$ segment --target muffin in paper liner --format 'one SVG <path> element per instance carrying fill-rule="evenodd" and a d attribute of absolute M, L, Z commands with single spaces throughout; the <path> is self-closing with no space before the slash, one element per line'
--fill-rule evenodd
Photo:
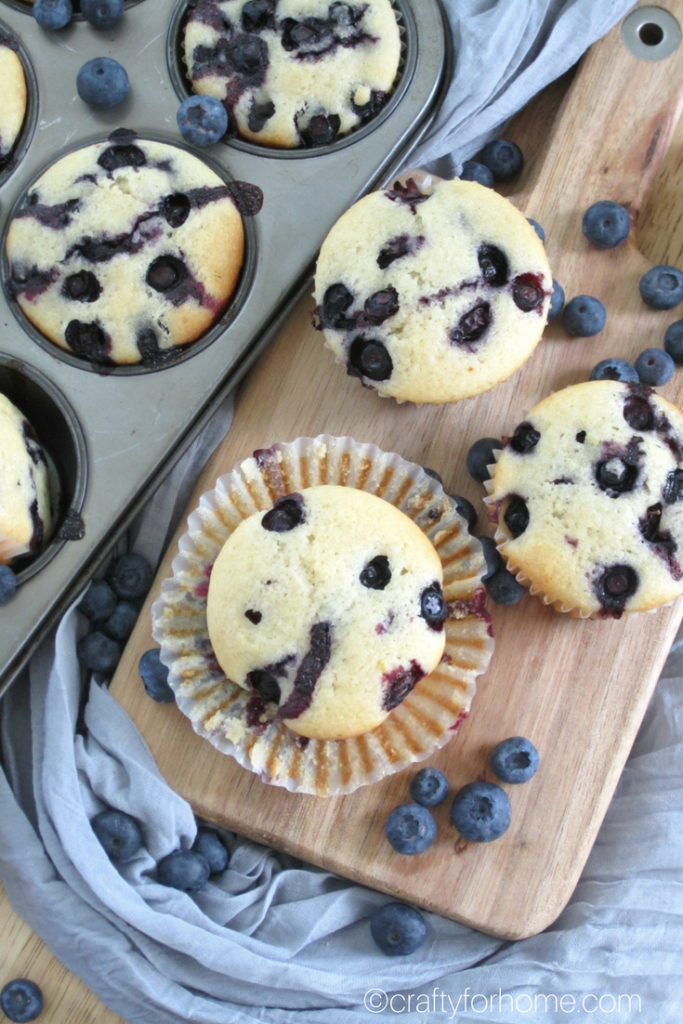
<path fill-rule="evenodd" d="M 435 478 L 398 455 L 349 438 L 323 435 L 273 445 L 242 461 L 201 498 L 190 518 L 172 566 L 173 575 L 163 582 L 160 597 L 152 607 L 152 627 L 178 705 L 199 735 L 265 781 L 299 793 L 339 796 L 420 761 L 445 744 L 468 713 L 479 676 L 487 669 L 494 645 L 481 577 L 485 564 L 480 545 Z M 338 484 L 361 489 L 389 501 L 410 517 L 428 535 L 443 564 L 443 593 L 448 605 L 445 651 L 441 661 L 373 731 L 347 740 L 317 740 L 298 736 L 277 717 L 275 708 L 226 677 L 215 658 L 206 629 L 206 602 L 211 568 L 225 541 L 241 520 L 256 512 L 269 509 L 278 498 L 316 484 Z"/>

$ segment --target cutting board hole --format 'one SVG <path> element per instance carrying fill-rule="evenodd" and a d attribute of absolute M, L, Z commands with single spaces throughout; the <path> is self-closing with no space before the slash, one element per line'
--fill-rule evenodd
<path fill-rule="evenodd" d="M 658 7 L 640 7 L 630 13 L 622 24 L 622 40 L 629 51 L 641 60 L 658 61 L 670 57 L 681 44 L 681 29 L 676 19 L 665 9 Z"/>

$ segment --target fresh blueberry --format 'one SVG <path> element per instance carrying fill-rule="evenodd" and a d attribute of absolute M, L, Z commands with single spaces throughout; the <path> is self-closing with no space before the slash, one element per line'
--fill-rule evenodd
<path fill-rule="evenodd" d="M 482 163 L 474 160 L 468 160 L 463 163 L 460 175 L 461 180 L 476 182 L 486 187 L 493 187 L 494 183 L 494 177 L 492 172 L 489 167 Z"/>
<path fill-rule="evenodd" d="M 116 558 L 108 570 L 107 579 L 115 593 L 121 599 L 134 600 L 145 597 L 150 587 L 153 579 L 153 571 L 148 561 L 142 556 L 133 552 L 128 552 Z"/>
<path fill-rule="evenodd" d="M 411 780 L 409 789 L 411 796 L 416 803 L 426 807 L 432 807 L 441 803 L 448 793 L 449 783 L 444 773 L 436 768 L 429 766 L 419 770 Z"/>
<path fill-rule="evenodd" d="M 683 273 L 677 268 L 670 265 L 657 265 L 644 274 L 640 280 L 639 285 L 641 296 L 646 305 L 655 309 L 671 309 L 683 300 Z"/>
<path fill-rule="evenodd" d="M 162 703 L 174 702 L 175 698 L 174 693 L 168 682 L 169 670 L 161 662 L 159 649 L 155 648 L 147 651 L 140 658 L 138 667 L 140 675 L 147 693 L 153 700 Z"/>
<path fill-rule="evenodd" d="M 523 168 L 524 160 L 520 147 L 512 141 L 501 139 L 497 139 L 486 144 L 480 154 L 480 162 L 490 169 L 496 182 L 508 181 L 517 176 Z"/>
<path fill-rule="evenodd" d="M 465 839 L 475 842 L 488 842 L 499 838 L 509 827 L 511 815 L 511 807 L 509 799 L 504 790 L 496 784 L 483 781 L 475 781 L 464 786 L 456 793 L 451 808 L 451 822 Z"/>
<path fill-rule="evenodd" d="M 486 568 L 481 578 L 483 582 L 489 579 L 504 566 L 503 558 L 498 550 L 495 542 L 491 537 L 484 535 L 479 535 L 478 539 L 481 545 L 486 564 Z"/>
<path fill-rule="evenodd" d="M 565 293 L 563 287 L 553 278 L 553 288 L 552 290 L 548 313 L 548 320 L 554 319 L 560 312 L 564 306 L 565 298 Z"/>
<path fill-rule="evenodd" d="M 390 813 L 385 824 L 385 835 L 390 844 L 397 852 L 410 855 L 422 852 L 432 845 L 436 835 L 436 822 L 430 811 L 419 803 L 408 803 L 397 807 Z"/>
<path fill-rule="evenodd" d="M 372 915 L 370 921 L 370 929 L 372 937 L 381 951 L 389 956 L 406 955 L 413 953 L 423 944 L 427 936 L 427 927 L 423 916 L 416 908 L 399 902 L 392 902 L 377 909 Z"/>
<path fill-rule="evenodd" d="M 139 611 L 137 607 L 129 602 L 125 601 L 120 601 L 116 605 L 112 613 L 102 624 L 101 629 L 106 635 L 115 640 L 126 640 L 130 635 L 137 621 Z"/>
<path fill-rule="evenodd" d="M 503 567 L 484 580 L 486 591 L 493 601 L 502 605 L 512 605 L 519 602 L 524 593 L 524 588 L 510 571 Z"/>
<path fill-rule="evenodd" d="M 77 646 L 77 656 L 79 661 L 86 669 L 108 675 L 114 672 L 120 657 L 120 648 L 117 642 L 98 630 L 97 630 L 86 635 L 79 640 Z"/>
<path fill-rule="evenodd" d="M 460 495 L 448 495 L 454 505 L 458 514 L 465 519 L 468 527 L 468 531 L 471 532 L 476 528 L 478 517 L 476 510 L 472 503 L 467 499 Z"/>
<path fill-rule="evenodd" d="M 89 105 L 98 108 L 111 108 L 121 103 L 127 96 L 130 90 L 130 83 L 126 70 L 118 61 L 108 57 L 96 57 L 84 63 L 78 72 L 76 81 L 77 91 L 81 99 Z"/>
<path fill-rule="evenodd" d="M 89 619 L 96 622 L 108 619 L 113 612 L 116 605 L 116 596 L 105 579 L 96 579 L 91 582 L 78 607 L 80 611 Z"/>
<path fill-rule="evenodd" d="M 216 874 L 225 870 L 229 861 L 229 854 L 227 849 L 219 835 L 215 830 L 205 826 L 198 826 L 197 834 L 191 849 L 206 859 L 211 874 Z"/>
<path fill-rule="evenodd" d="M 43 1007 L 43 993 L 37 984 L 27 978 L 15 978 L 5 984 L 0 993 L 0 1006 L 3 1012 L 9 1020 L 21 1024 L 35 1020 L 41 1014 Z"/>
<path fill-rule="evenodd" d="M 489 465 L 495 462 L 494 451 L 502 448 L 502 443 L 498 438 L 485 437 L 474 442 L 468 451 L 466 459 L 466 466 L 470 475 L 475 481 L 482 483 L 490 478 Z"/>
<path fill-rule="evenodd" d="M 545 242 L 546 235 L 543 228 L 535 219 L 531 218 L 527 218 L 528 222 L 534 229 L 536 233 L 542 242 Z"/>
<path fill-rule="evenodd" d="M 190 144 L 202 147 L 207 147 L 215 144 L 224 136 L 228 128 L 228 117 L 226 108 L 217 98 L 207 95 L 192 95 L 184 100 L 177 111 L 177 124 L 183 138 Z"/>
<path fill-rule="evenodd" d="M 635 361 L 635 368 L 641 383 L 651 386 L 660 386 L 665 384 L 672 378 L 675 368 L 674 360 L 669 353 L 662 348 L 652 347 L 641 352 Z"/>
<path fill-rule="evenodd" d="M 640 379 L 637 371 L 633 365 L 626 360 L 616 357 L 610 357 L 602 360 L 593 367 L 589 376 L 589 380 L 608 380 L 637 383 Z"/>
<path fill-rule="evenodd" d="M 126 861 L 130 859 L 138 852 L 142 845 L 142 835 L 140 826 L 136 819 L 125 812 L 112 808 L 108 808 L 95 815 L 90 822 L 94 832 L 107 854 L 112 861 Z"/>
<path fill-rule="evenodd" d="M 162 884 L 192 894 L 198 891 L 205 885 L 209 878 L 210 870 L 209 862 L 199 853 L 190 849 L 178 849 L 161 859 L 157 866 L 157 879 Z"/>
<path fill-rule="evenodd" d="M 57 30 L 66 26 L 71 21 L 73 13 L 71 0 L 35 0 L 33 7 L 33 15 L 37 23 L 43 28 L 49 30 Z"/>
<path fill-rule="evenodd" d="M 578 295 L 572 299 L 565 305 L 562 315 L 562 322 L 567 332 L 571 335 L 577 337 L 587 337 L 596 335 L 604 328 L 606 320 L 606 311 L 602 302 L 596 298 L 588 295 Z"/>
<path fill-rule="evenodd" d="M 84 18 L 96 28 L 111 28 L 121 20 L 124 12 L 124 0 L 81 0 L 80 9 Z"/>
<path fill-rule="evenodd" d="M 514 784 L 519 784 L 527 781 L 536 773 L 539 763 L 539 754 L 534 745 L 527 739 L 523 737 L 510 737 L 497 745 L 493 750 L 491 756 L 491 767 L 495 775 L 503 782 Z"/>
<path fill-rule="evenodd" d="M 8 565 L 0 565 L 0 606 L 8 603 L 15 595 L 17 588 L 17 577 L 14 571 Z"/>
<path fill-rule="evenodd" d="M 600 249 L 610 249 L 622 244 L 628 236 L 631 225 L 630 217 L 626 208 L 620 204 L 606 199 L 593 204 L 585 211 L 582 222 L 582 230 L 587 239 L 596 247 Z"/>
<path fill-rule="evenodd" d="M 665 332 L 664 341 L 664 347 L 677 365 L 683 365 L 683 320 L 678 320 L 670 325 Z"/>

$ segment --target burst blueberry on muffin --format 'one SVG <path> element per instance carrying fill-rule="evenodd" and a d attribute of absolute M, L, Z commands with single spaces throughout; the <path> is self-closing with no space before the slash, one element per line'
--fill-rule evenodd
<path fill-rule="evenodd" d="M 0 564 L 9 565 L 22 557 L 38 554 L 49 536 L 51 525 L 51 514 L 48 472 L 44 453 L 31 426 L 21 411 L 5 396 L 0 393 Z"/>

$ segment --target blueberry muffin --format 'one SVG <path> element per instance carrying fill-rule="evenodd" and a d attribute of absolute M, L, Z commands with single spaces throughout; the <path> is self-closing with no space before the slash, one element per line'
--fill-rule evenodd
<path fill-rule="evenodd" d="M 365 0 L 359 3 L 331 2 L 327 0 L 201 0 L 189 11 L 184 38 L 185 59 L 193 89 L 222 100 L 229 115 L 229 130 L 245 139 L 281 149 L 329 144 L 375 116 L 386 103 L 397 74 L 401 50 L 399 29 L 390 0 Z"/>
<path fill-rule="evenodd" d="M 0 33 L 0 89 L 3 99 L 0 109 L 0 168 L 6 165 L 10 157 L 24 121 L 27 104 L 27 87 L 23 66 L 9 38 Z"/>
<path fill-rule="evenodd" d="M 671 601 L 683 593 L 683 414 L 673 404 L 643 385 L 603 380 L 578 384 L 556 392 L 540 402 L 516 428 L 496 457 L 486 499 L 497 516 L 496 541 L 510 568 L 536 593 L 559 609 L 583 616 L 617 618 L 625 613 L 651 609 Z"/>
<path fill-rule="evenodd" d="M 211 572 L 207 601 L 208 635 L 219 664 L 230 679 L 278 706 L 278 717 L 298 735 L 323 739 L 342 739 L 372 731 L 440 661 L 444 649 L 447 609 L 442 592 L 442 566 L 430 540 L 409 517 L 385 500 L 350 486 L 316 485 L 280 499 L 266 512 L 254 513 L 238 525 L 221 550 Z"/>
<path fill-rule="evenodd" d="M 236 286 L 244 252 L 244 227 L 229 184 L 189 151 L 159 142 L 140 139 L 121 129 L 104 141 L 69 153 L 48 168 L 32 186 L 11 221 L 6 242 L 11 291 L 27 317 L 51 342 L 95 364 L 157 364 L 203 334 L 222 312 Z"/>
<path fill-rule="evenodd" d="M 438 182 L 432 189 L 420 188 L 413 178 L 365 196 L 344 213 L 332 228 L 321 247 L 314 279 L 318 321 L 327 345 L 351 374 L 384 396 L 419 404 L 451 402 L 484 392 L 516 371 L 534 350 L 546 324 L 553 280 L 542 242 L 524 216 L 507 199 L 478 183 L 458 180 Z"/>
<path fill-rule="evenodd" d="M 0 564 L 11 564 L 21 557 L 38 555 L 49 535 L 51 526 L 51 513 L 48 471 L 45 456 L 32 428 L 23 414 L 6 396 L 0 394 Z"/>

